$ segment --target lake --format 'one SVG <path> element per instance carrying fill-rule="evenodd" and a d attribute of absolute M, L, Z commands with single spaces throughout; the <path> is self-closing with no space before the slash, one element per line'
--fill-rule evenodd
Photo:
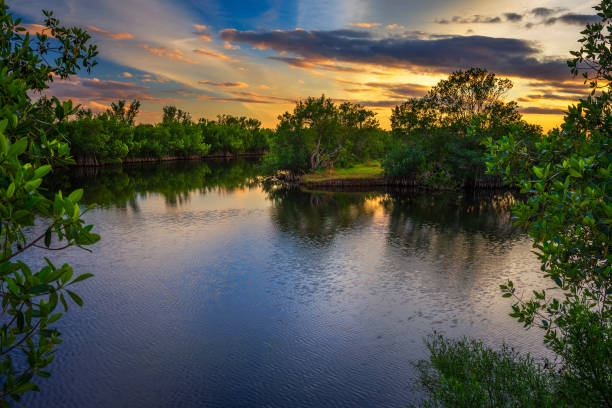
<path fill-rule="evenodd" d="M 24 401 L 29 407 L 397 407 L 418 401 L 420 394 L 414 383 L 414 362 L 427 357 L 423 339 L 434 330 L 455 337 L 469 335 L 496 347 L 506 342 L 519 350 L 542 356 L 541 332 L 526 329 L 509 317 L 511 301 L 501 297 L 498 285 L 510 277 L 523 290 L 547 287 L 527 234 L 512 227 L 510 209 L 515 199 L 509 193 L 357 192 L 312 192 L 263 186 L 253 181 L 256 162 L 239 160 L 169 163 L 134 166 L 80 169 L 56 176 L 52 186 L 68 191 L 84 185 L 86 202 L 100 204 L 85 217 L 102 237 L 91 253 L 73 248 L 62 253 L 31 252 L 29 261 L 39 266 L 43 255 L 72 265 L 78 273 L 92 272 L 96 276 L 78 285 L 76 292 L 86 301 L 83 308 L 73 307 L 60 322 L 64 343 L 59 347 L 50 380 L 40 380 L 41 393 L 29 393 Z"/>

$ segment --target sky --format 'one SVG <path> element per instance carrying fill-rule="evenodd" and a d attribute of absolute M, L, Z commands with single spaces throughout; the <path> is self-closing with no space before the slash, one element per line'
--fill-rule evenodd
<path fill-rule="evenodd" d="M 572 78 L 566 64 L 570 50 L 578 50 L 580 33 L 586 23 L 595 21 L 594 1 L 546 0 L 291 0 L 223 0 L 8 0 L 8 4 L 32 33 L 43 22 L 41 9 L 52 10 L 63 25 L 85 27 L 99 47 L 98 64 L 90 74 L 82 72 L 67 81 L 55 80 L 49 92 L 61 99 L 69 99 L 95 111 L 103 111 L 113 101 L 122 99 L 143 101 L 138 121 L 150 123 L 160 120 L 163 105 L 172 104 L 191 113 L 193 118 L 215 119 L 219 113 L 259 118 L 266 127 L 275 127 L 278 115 L 291 109 L 297 99 L 324 94 L 336 100 L 360 103 L 375 111 L 382 126 L 388 128 L 391 108 L 411 98 L 424 95 L 430 87 L 455 70 L 480 67 L 512 80 L 515 85 L 506 98 L 518 101 L 525 119 L 549 129 L 559 124 L 567 106 L 588 92 L 581 81 Z"/>

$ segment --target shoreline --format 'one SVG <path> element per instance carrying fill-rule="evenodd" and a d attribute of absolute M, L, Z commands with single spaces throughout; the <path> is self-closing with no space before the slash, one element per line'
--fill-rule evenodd
<path fill-rule="evenodd" d="M 455 188 L 438 186 L 427 185 L 415 179 L 392 179 L 381 177 L 365 177 L 363 178 L 333 178 L 324 180 L 312 181 L 307 181 L 300 179 L 295 183 L 301 187 L 312 188 L 318 188 L 322 187 L 326 188 L 367 187 L 390 187 L 411 188 L 428 190 L 447 191 L 456 191 L 468 189 L 481 190 L 493 190 L 512 189 L 503 182 L 502 178 L 495 178 L 483 180 L 478 180 Z"/>

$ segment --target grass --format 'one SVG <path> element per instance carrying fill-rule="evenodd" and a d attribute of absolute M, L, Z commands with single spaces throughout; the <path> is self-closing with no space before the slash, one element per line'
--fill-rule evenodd
<path fill-rule="evenodd" d="M 379 162 L 375 161 L 371 161 L 361 164 L 359 164 L 349 168 L 342 168 L 327 170 L 327 169 L 318 171 L 314 173 L 307 174 L 302 177 L 302 181 L 307 182 L 316 182 L 341 179 L 375 179 L 383 177 L 383 170 Z"/>

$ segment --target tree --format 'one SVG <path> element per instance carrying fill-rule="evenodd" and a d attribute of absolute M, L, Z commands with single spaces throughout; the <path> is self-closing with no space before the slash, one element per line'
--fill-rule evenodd
<path fill-rule="evenodd" d="M 501 133 L 506 133 L 512 125 L 521 124 L 521 116 L 518 110 L 518 105 L 514 102 L 506 102 L 502 99 L 513 86 L 512 82 L 507 79 L 498 78 L 495 74 L 479 68 L 471 68 L 465 71 L 460 70 L 453 73 L 430 89 L 426 95 L 420 98 L 413 98 L 393 109 L 391 119 L 392 128 L 395 134 L 402 137 L 428 132 L 434 129 L 448 129 L 462 136 L 475 119 L 480 119 L 480 125 L 488 132 L 497 130 Z"/>
<path fill-rule="evenodd" d="M 278 117 L 279 123 L 274 137 L 271 143 L 270 153 L 267 159 L 268 167 L 273 170 L 285 170 L 298 174 L 316 170 L 322 167 L 331 168 L 339 161 L 347 164 L 362 153 L 367 153 L 372 139 L 380 135 L 378 122 L 374 119 L 375 113 L 361 106 L 346 102 L 338 106 L 330 99 L 323 95 L 318 98 L 311 97 L 297 102 L 292 113 L 286 112 Z"/>
<path fill-rule="evenodd" d="M 545 275 L 553 281 L 557 289 L 535 291 L 532 299 L 521 299 L 512 281 L 502 285 L 504 296 L 516 298 L 512 315 L 527 327 L 536 326 L 544 330 L 544 341 L 562 360 L 562 373 L 565 380 L 563 391 L 579 405 L 612 406 L 612 252 L 612 134 L 612 108 L 610 94 L 610 66 L 612 62 L 612 1 L 604 0 L 595 8 L 601 18 L 601 23 L 589 24 L 582 33 L 581 50 L 572 53 L 574 58 L 568 63 L 575 76 L 581 72 L 593 91 L 591 95 L 570 107 L 561 127 L 535 143 L 525 140 L 514 133 L 496 141 L 488 140 L 490 171 L 504 174 L 508 181 L 520 186 L 530 197 L 515 209 L 516 223 L 528 229 L 532 238 Z"/>
<path fill-rule="evenodd" d="M 110 118 L 127 124 L 133 126 L 137 115 L 139 111 L 140 107 L 140 101 L 135 100 L 131 102 L 129 106 L 126 106 L 126 100 L 119 100 L 119 101 L 111 103 L 111 108 L 106 110 L 106 115 Z"/>
<path fill-rule="evenodd" d="M 81 68 L 89 69 L 95 65 L 96 47 L 89 44 L 89 34 L 77 28 L 63 28 L 50 12 L 44 12 L 46 30 L 52 35 L 39 34 L 35 42 L 9 11 L 4 0 L 0 1 L 0 257 L 0 406 L 9 406 L 8 399 L 19 400 L 21 394 L 38 389 L 35 377 L 48 377 L 49 373 L 44 369 L 53 361 L 55 346 L 61 343 L 60 333 L 52 326 L 63 314 L 57 310 L 59 302 L 68 311 L 67 297 L 80 306 L 83 300 L 68 288 L 92 275 L 86 274 L 73 278 L 75 271 L 68 265 L 56 266 L 48 260 L 43 268 L 35 272 L 17 256 L 36 248 L 47 250 L 60 250 L 72 246 L 84 247 L 99 241 L 99 236 L 91 232 L 92 226 L 84 224 L 79 204 L 83 191 L 79 189 L 64 197 L 61 191 L 54 193 L 44 192 L 40 188 L 44 178 L 56 164 L 71 161 L 68 156 L 69 148 L 58 133 L 58 126 L 77 110 L 70 101 L 62 103 L 55 98 L 50 99 L 42 98 L 34 102 L 30 98 L 31 92 L 45 89 L 55 74 L 64 79 Z M 52 65 L 46 60 L 54 53 L 59 54 Z"/>

